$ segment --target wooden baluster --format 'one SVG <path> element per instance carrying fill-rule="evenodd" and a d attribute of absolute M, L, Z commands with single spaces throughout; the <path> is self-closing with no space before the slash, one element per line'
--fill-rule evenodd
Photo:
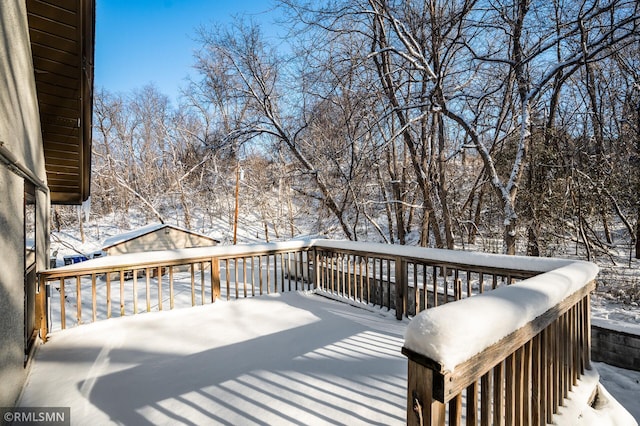
<path fill-rule="evenodd" d="M 541 397 L 544 392 L 544 388 L 542 384 L 542 376 L 541 372 L 542 362 L 540 346 L 541 344 L 541 332 L 533 338 L 531 346 L 531 392 L 530 396 L 531 418 L 531 424 L 536 426 L 541 424 Z"/>
<path fill-rule="evenodd" d="M 146 302 L 147 312 L 150 312 L 151 308 L 150 293 L 150 277 L 151 273 L 150 268 L 146 268 L 145 272 L 146 278 Z"/>
<path fill-rule="evenodd" d="M 258 256 L 258 265 L 259 285 L 259 294 L 262 295 L 263 295 L 263 283 L 262 264 L 262 255 Z"/>
<path fill-rule="evenodd" d="M 422 268 L 423 266 L 422 279 L 422 305 L 423 309 L 427 309 L 428 307 L 427 305 L 428 301 L 427 292 L 428 294 L 427 283 L 427 265 L 423 263 Z"/>
<path fill-rule="evenodd" d="M 414 310 L 413 314 L 415 315 L 420 312 L 420 293 L 418 281 L 417 263 L 413 262 L 413 289 L 414 303 L 414 307 L 413 305 Z"/>
<path fill-rule="evenodd" d="M 396 294 L 395 303 L 396 319 L 401 320 L 405 314 L 407 305 L 407 295 L 408 291 L 406 291 L 408 286 L 407 273 L 407 268 L 408 266 L 406 261 L 400 257 L 395 257 L 395 290 Z"/>
<path fill-rule="evenodd" d="M 66 302 L 65 293 L 65 281 L 64 277 L 61 277 L 60 280 L 59 293 L 60 297 L 61 315 L 61 329 L 65 330 L 66 326 L 66 311 L 65 306 Z"/>
<path fill-rule="evenodd" d="M 170 310 L 173 310 L 175 305 L 174 303 L 175 299 L 174 294 L 174 267 L 169 265 L 169 286 L 170 306 Z M 190 264 L 191 280 L 192 305 L 193 307 L 195 304 L 195 297 L 194 290 L 195 285 L 194 272 L 194 268 L 193 264 Z"/>
<path fill-rule="evenodd" d="M 298 291 L 298 284 L 300 280 L 300 282 L 302 286 L 302 290 L 304 290 L 304 287 L 302 274 L 299 274 L 302 264 L 302 259 L 300 256 L 301 252 L 295 252 L 293 253 L 295 268 L 295 290 Z M 296 261 L 296 254 L 298 255 L 298 259 Z"/>
<path fill-rule="evenodd" d="M 466 424 L 469 426 L 473 426 L 477 425 L 478 421 L 478 383 L 477 381 L 470 384 L 466 389 Z"/>
<path fill-rule="evenodd" d="M 331 283 L 331 292 L 332 294 L 336 294 L 336 288 L 337 268 L 336 270 L 337 262 L 337 253 L 332 252 L 331 255 L 330 275 Z"/>
<path fill-rule="evenodd" d="M 270 259 L 271 255 L 266 255 L 266 282 L 267 294 L 270 294 L 271 285 L 270 280 Z M 274 264 L 275 262 L 275 256 L 274 258 Z M 274 274 L 274 280 L 275 278 L 275 272 Z M 277 287 L 276 290 L 277 292 Z"/>
<path fill-rule="evenodd" d="M 251 276 L 250 282 L 251 288 L 251 292 L 252 296 L 255 296 L 255 277 L 254 279 L 255 273 L 254 260 L 254 256 L 251 256 L 251 264 L 250 262 Z"/>
<path fill-rule="evenodd" d="M 387 303 L 388 311 L 392 310 L 391 309 L 391 279 L 391 260 L 387 258 L 386 262 L 387 266 L 386 272 L 387 270 Z"/>
<path fill-rule="evenodd" d="M 492 400 L 492 376 L 490 372 L 484 374 L 481 378 L 480 383 L 481 391 L 480 422 L 482 426 L 487 426 L 491 425 L 492 417 L 491 418 Z"/>
<path fill-rule="evenodd" d="M 234 280 L 235 294 L 235 298 L 238 299 L 239 297 L 239 271 L 238 273 L 239 268 L 238 264 L 239 260 L 238 258 L 234 258 L 233 260 L 234 268 Z M 245 295 L 246 297 L 246 292 Z"/>
<path fill-rule="evenodd" d="M 190 271 L 190 283 L 191 299 L 192 307 L 196 305 L 195 286 L 195 267 L 193 263 L 190 263 L 189 267 Z M 172 303 L 171 308 L 173 310 L 173 268 L 174 267 L 170 266 L 170 284 L 171 294 L 170 299 Z"/>
<path fill-rule="evenodd" d="M 551 363 L 551 381 L 550 394 L 552 398 L 550 407 L 551 411 L 551 415 L 556 414 L 559 406 L 559 398 L 561 398 L 561 392 L 559 392 L 560 385 L 559 374 L 560 367 L 559 356 L 558 332 L 557 327 L 557 319 L 549 326 L 550 332 L 550 340 L 551 350 L 549 360 Z"/>
<path fill-rule="evenodd" d="M 124 301 L 125 299 L 124 290 L 125 272 L 124 270 L 120 270 L 119 278 L 120 300 L 119 302 L 120 306 L 120 317 L 125 316 L 125 305 Z"/>
<path fill-rule="evenodd" d="M 542 331 L 542 339 L 540 349 L 543 351 L 541 359 L 543 371 L 542 381 L 545 382 L 541 384 L 545 390 L 544 400 L 541 400 L 544 406 L 540 413 L 544 416 L 543 420 L 545 424 L 553 422 L 553 347 L 552 340 L 553 336 L 551 331 L 551 327 L 548 327 Z"/>
<path fill-rule="evenodd" d="M 522 386 L 522 413 L 523 425 L 530 425 L 531 413 L 531 407 L 530 403 L 531 399 L 532 369 L 532 341 L 530 340 L 524 344 L 522 356 L 523 356 L 523 371 L 522 375 L 523 379 Z"/>
<path fill-rule="evenodd" d="M 346 266 L 345 270 L 346 274 L 346 280 L 345 280 L 347 287 L 347 296 L 350 300 L 352 297 L 352 289 L 353 283 L 351 271 L 352 269 L 352 256 L 348 254 L 346 256 Z"/>
<path fill-rule="evenodd" d="M 77 313 L 76 311 L 77 319 L 77 323 L 78 325 L 82 324 L 82 312 L 81 308 L 82 304 L 81 293 L 81 278 L 79 275 L 75 277 L 76 279 L 76 297 Z"/>
<path fill-rule="evenodd" d="M 514 385 L 515 403 L 514 415 L 515 417 L 515 425 L 520 426 L 523 424 L 524 404 L 524 377 L 525 371 L 524 364 L 523 347 L 517 349 L 515 353 Z"/>
<path fill-rule="evenodd" d="M 138 300 L 137 277 L 137 270 L 133 270 L 133 313 L 134 315 L 138 313 Z"/>
<path fill-rule="evenodd" d="M 242 279 L 243 283 L 243 295 L 245 299 L 248 295 L 247 290 L 247 262 L 245 257 L 244 257 L 240 260 L 242 260 L 242 271 L 243 275 Z"/>
<path fill-rule="evenodd" d="M 219 261 L 217 258 L 211 258 L 211 298 L 212 304 L 218 298 L 220 297 L 221 290 Z"/>
<path fill-rule="evenodd" d="M 225 259 L 225 274 L 226 288 L 227 300 L 230 300 L 231 293 L 230 290 L 230 283 L 229 264 L 229 259 Z"/>
<path fill-rule="evenodd" d="M 92 321 L 96 323 L 97 317 L 97 277 L 95 273 L 94 272 L 91 276 L 92 284 Z"/>
<path fill-rule="evenodd" d="M 106 293 L 107 315 L 107 319 L 111 318 L 112 312 L 111 314 L 112 309 L 111 290 L 111 273 L 107 272 L 105 275 L 106 287 Z"/>
<path fill-rule="evenodd" d="M 364 266 L 365 270 L 364 271 L 365 277 L 366 299 L 366 303 L 369 304 L 371 303 L 371 284 L 369 266 L 369 258 L 365 256 L 364 261 Z"/>
<path fill-rule="evenodd" d="M 157 274 L 158 294 L 158 310 L 162 312 L 162 267 L 157 267 Z"/>
<path fill-rule="evenodd" d="M 384 306 L 384 300 L 383 295 L 384 297 L 383 268 L 383 259 L 379 258 L 381 259 L 378 259 L 379 265 L 379 280 L 378 278 L 379 286 L 379 304 L 381 308 Z"/>
<path fill-rule="evenodd" d="M 505 425 L 515 425 L 515 373 L 515 354 L 510 354 L 505 361 Z"/>
<path fill-rule="evenodd" d="M 448 304 L 449 300 L 448 285 L 447 275 L 448 271 L 446 266 L 441 266 L 440 269 L 440 274 L 442 275 L 443 279 L 443 285 L 444 297 L 443 302 Z"/>
<path fill-rule="evenodd" d="M 205 263 L 200 261 L 199 265 L 200 269 L 201 289 L 201 305 L 205 305 Z"/>
<path fill-rule="evenodd" d="M 432 284 L 433 300 L 432 307 L 437 307 L 438 305 L 438 293 L 437 272 L 437 267 L 433 265 L 432 270 Z"/>
<path fill-rule="evenodd" d="M 495 426 L 504 426 L 505 407 L 504 386 L 505 365 L 504 362 L 501 362 L 493 368 L 493 420 L 492 424 Z"/>
<path fill-rule="evenodd" d="M 284 292 L 285 290 L 285 266 L 284 257 L 283 253 L 280 253 L 281 277 L 281 292 Z"/>
<path fill-rule="evenodd" d="M 462 393 L 458 393 L 454 398 L 449 401 L 449 426 L 457 426 L 461 425 L 462 405 Z"/>
<path fill-rule="evenodd" d="M 591 360 L 590 356 L 591 340 L 591 319 L 590 296 L 586 295 L 583 299 L 582 307 L 583 319 L 584 317 L 583 324 L 584 342 L 582 350 L 583 350 L 582 356 L 584 365 L 584 368 L 589 369 L 591 368 L 590 364 Z"/>

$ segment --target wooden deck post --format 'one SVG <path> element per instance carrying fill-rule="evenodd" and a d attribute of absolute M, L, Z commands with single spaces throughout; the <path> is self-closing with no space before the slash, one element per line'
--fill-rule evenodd
<path fill-rule="evenodd" d="M 406 312 L 406 290 L 408 285 L 407 278 L 407 261 L 400 257 L 396 257 L 395 262 L 395 290 L 396 296 L 395 301 L 396 319 L 401 320 Z"/>
<path fill-rule="evenodd" d="M 218 258 L 211 258 L 211 297 L 213 302 L 220 297 L 221 292 L 220 285 L 221 285 L 220 280 L 220 273 L 219 262 Z"/>
<path fill-rule="evenodd" d="M 47 294 L 46 279 L 41 275 L 38 280 L 38 291 L 37 296 L 35 301 L 36 305 L 35 307 L 36 323 L 35 321 L 36 326 L 39 330 L 39 335 L 43 342 L 47 342 L 47 332 L 48 334 L 46 314 L 47 310 Z"/>
<path fill-rule="evenodd" d="M 445 424 L 445 404 L 436 400 L 433 396 L 433 370 L 409 359 L 408 364 L 408 377 L 406 422 L 408 426 L 421 426 L 426 425 L 437 426 Z"/>

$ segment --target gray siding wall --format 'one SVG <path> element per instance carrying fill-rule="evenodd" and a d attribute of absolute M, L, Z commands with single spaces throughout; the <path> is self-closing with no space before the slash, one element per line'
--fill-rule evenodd
<path fill-rule="evenodd" d="M 39 117 L 27 23 L 26 4 L 25 0 L 3 0 L 0 10 L 0 140 L 8 151 L 16 158 L 18 163 L 31 171 L 42 180 L 46 181 Z M 13 406 L 18 398 L 27 374 L 24 364 L 24 216 L 23 212 L 24 194 L 24 180 L 0 161 L 0 402 L 0 406 Z M 36 191 L 38 209 L 36 213 L 38 225 L 37 233 L 37 267 L 42 268 L 47 265 L 49 236 L 48 226 L 49 199 L 46 193 Z"/>

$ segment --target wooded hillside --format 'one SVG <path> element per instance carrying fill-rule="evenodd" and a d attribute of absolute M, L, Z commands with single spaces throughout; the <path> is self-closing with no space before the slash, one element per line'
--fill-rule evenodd
<path fill-rule="evenodd" d="M 501 252 L 534 255 L 557 255 L 559 250 L 576 250 L 588 257 L 607 256 L 622 248 L 640 258 L 640 39 L 638 2 L 633 0 L 544 1 L 430 1 L 344 0 L 317 2 L 282 0 L 277 4 L 288 18 L 281 26 L 288 32 L 285 41 L 264 37 L 258 25 L 240 20 L 231 27 L 198 28 L 201 49 L 193 59 L 199 76 L 186 85 L 179 105 L 174 105 L 153 85 L 127 94 L 95 93 L 92 196 L 93 213 L 126 212 L 133 205 L 144 205 L 148 215 L 190 228 L 195 215 L 233 218 L 237 187 L 241 211 L 258 215 L 265 238 L 284 238 L 303 232 L 323 233 L 344 238 L 452 248 L 499 242 Z"/>

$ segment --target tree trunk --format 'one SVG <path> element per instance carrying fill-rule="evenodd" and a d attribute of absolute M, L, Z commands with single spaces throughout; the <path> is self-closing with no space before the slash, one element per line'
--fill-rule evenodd
<path fill-rule="evenodd" d="M 538 229 L 533 220 L 528 227 L 528 232 L 527 255 L 530 256 L 540 257 L 540 252 L 538 238 Z"/>
<path fill-rule="evenodd" d="M 420 236 L 420 246 L 427 247 L 429 243 L 430 235 L 430 215 L 429 211 L 424 210 Z"/>
<path fill-rule="evenodd" d="M 452 228 L 452 223 L 448 200 L 448 192 L 446 188 L 447 181 L 446 176 L 445 136 L 444 127 L 444 121 L 441 114 L 437 114 L 434 120 L 437 124 L 438 150 L 438 175 L 439 177 L 436 183 L 438 196 L 442 207 L 443 220 L 446 246 L 449 250 L 454 248 L 454 238 Z"/>
<path fill-rule="evenodd" d="M 474 212 L 473 213 L 473 217 L 471 218 L 472 222 L 472 226 L 469 232 L 469 244 L 475 244 L 478 230 L 478 224 L 480 223 L 482 210 L 482 205 L 485 189 L 484 191 L 484 184 L 480 189 L 478 196 L 477 194 L 477 199 Z"/>
<path fill-rule="evenodd" d="M 636 259 L 640 259 L 640 209 L 638 209 L 638 216 L 636 221 L 636 225 L 635 252 L 635 257 Z"/>
<path fill-rule="evenodd" d="M 516 255 L 516 226 L 515 221 L 513 218 L 509 223 L 505 224 L 504 237 L 504 243 L 505 247 L 504 250 L 505 254 L 510 255 Z"/>

